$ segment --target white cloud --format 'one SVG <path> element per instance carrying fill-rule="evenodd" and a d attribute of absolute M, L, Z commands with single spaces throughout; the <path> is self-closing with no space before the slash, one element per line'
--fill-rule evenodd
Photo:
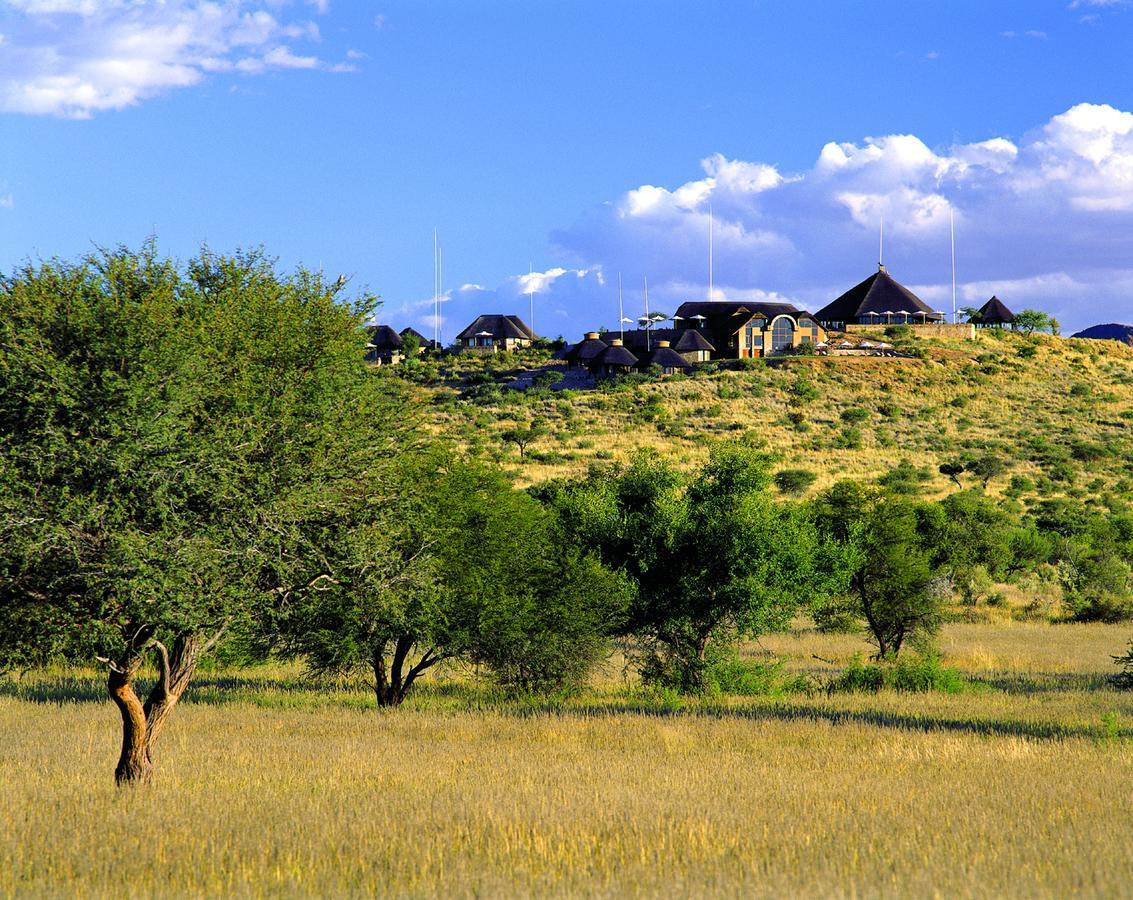
<path fill-rule="evenodd" d="M 10 192 L 0 195 L 0 208 L 9 209 L 14 208 L 14 199 L 12 194 Z"/>
<path fill-rule="evenodd" d="M 570 311 L 578 330 L 590 324 L 612 324 L 618 271 L 624 274 L 627 306 L 640 307 L 642 277 L 649 276 L 651 301 L 666 310 L 683 300 L 707 297 L 709 209 L 713 218 L 715 298 L 788 298 L 814 310 L 867 275 L 876 261 L 879 221 L 885 217 L 886 263 L 900 280 L 923 289 L 930 303 L 951 303 L 949 229 L 954 216 L 961 297 L 968 303 L 998 293 L 1011 307 L 1042 306 L 1076 329 L 1100 320 L 1133 319 L 1133 114 L 1106 105 L 1081 103 L 1056 116 L 1018 141 L 1001 136 L 934 149 L 914 135 L 889 135 L 824 145 L 810 168 L 790 174 L 766 163 L 712 156 L 700 162 L 704 175 L 674 187 L 644 184 L 593 210 L 552 236 L 564 259 L 561 271 L 605 274 L 568 284 L 557 275 L 549 295 Z"/>
<path fill-rule="evenodd" d="M 98 112 L 131 106 L 171 89 L 195 85 L 212 73 L 258 74 L 275 69 L 316 69 L 347 72 L 349 65 L 330 63 L 296 48 L 299 43 L 320 41 L 319 25 L 308 18 L 280 18 L 287 8 L 278 2 L 253 2 L 249 0 L 171 0 L 149 3 L 119 0 L 6 0 L 11 13 L 5 33 L 5 51 L 0 58 L 0 111 L 30 114 L 86 118 Z M 309 3 L 319 15 L 327 11 L 326 2 Z"/>

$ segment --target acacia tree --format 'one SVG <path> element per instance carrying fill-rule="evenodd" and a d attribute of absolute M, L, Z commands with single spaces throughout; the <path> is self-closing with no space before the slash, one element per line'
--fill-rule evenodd
<path fill-rule="evenodd" d="M 843 573 L 835 542 L 820 547 L 817 534 L 799 506 L 772 501 L 769 490 L 772 459 L 744 445 L 729 443 L 715 447 L 707 464 L 689 480 L 652 455 L 639 455 L 629 467 L 571 484 L 559 484 L 546 489 L 545 496 L 562 511 L 579 540 L 589 541 L 608 565 L 625 571 L 639 588 L 625 630 L 650 648 L 644 671 L 691 691 L 704 687 L 710 649 L 785 626 L 801 602 L 836 588 Z"/>
<path fill-rule="evenodd" d="M 850 612 L 864 621 L 880 659 L 896 657 L 907 640 L 931 637 L 939 629 L 944 603 L 950 590 L 949 584 L 932 567 L 930 554 L 922 547 L 918 530 L 917 508 L 909 502 L 881 495 L 871 488 L 852 482 L 841 482 L 828 491 L 815 503 L 816 519 L 825 539 L 843 543 L 847 549 L 845 558 L 851 562 L 848 590 L 837 606 L 840 612 Z"/>
<path fill-rule="evenodd" d="M 553 516 L 528 495 L 515 490 L 502 474 L 435 448 L 414 460 L 403 460 L 390 496 L 377 508 L 353 510 L 323 550 L 333 579 L 318 590 L 302 592 L 285 610 L 280 626 L 285 646 L 324 672 L 366 671 L 371 677 L 378 706 L 399 706 L 423 674 L 442 661 L 453 659 L 485 663 L 505 682 L 536 689 L 576 684 L 606 649 L 609 637 L 620 624 L 628 598 L 627 582 L 572 546 L 557 529 Z"/>
<path fill-rule="evenodd" d="M 185 268 L 159 258 L 152 244 L 138 254 L 124 249 L 99 253 L 79 262 L 27 265 L 0 281 L 0 666 L 28 666 L 55 658 L 101 660 L 108 670 L 107 689 L 122 716 L 122 748 L 115 772 L 118 784 L 142 783 L 152 776 L 154 744 L 191 680 L 199 659 L 230 629 L 257 619 L 267 598 L 321 582 L 320 560 L 307 538 L 335 500 L 328 487 L 348 478 L 375 479 L 391 458 L 395 438 L 369 425 L 395 406 L 365 370 L 359 325 L 372 301 L 365 297 L 351 308 L 335 300 L 337 288 L 306 271 L 282 278 L 259 252 L 222 258 L 205 251 Z M 142 701 L 136 679 L 147 656 L 157 664 L 157 681 Z"/>

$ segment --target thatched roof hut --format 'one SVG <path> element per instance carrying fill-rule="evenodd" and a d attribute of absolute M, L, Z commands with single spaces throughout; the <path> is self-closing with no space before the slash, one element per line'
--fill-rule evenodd
<path fill-rule="evenodd" d="M 980 309 L 974 324 L 982 326 L 994 326 L 1013 325 L 1015 321 L 1015 314 L 996 296 L 992 296 Z"/>
<path fill-rule="evenodd" d="M 591 363 L 591 370 L 598 374 L 609 375 L 623 374 L 627 373 L 638 364 L 638 358 L 624 347 L 620 339 L 612 339 L 606 349 Z"/>
<path fill-rule="evenodd" d="M 659 366 L 664 374 L 684 373 L 691 369 L 692 364 L 679 353 L 671 347 L 670 342 L 666 340 L 660 340 L 652 350 L 640 358 L 638 365 L 638 369 L 645 370 L 653 366 Z"/>
<path fill-rule="evenodd" d="M 822 326 L 836 329 L 851 324 L 865 324 L 872 325 L 896 323 L 938 322 L 942 320 L 942 315 L 934 311 L 910 290 L 895 280 L 887 271 L 883 265 L 876 272 L 818 311 L 814 317 Z"/>
<path fill-rule="evenodd" d="M 606 342 L 600 339 L 598 332 L 587 332 L 582 341 L 574 345 L 562 356 L 571 366 L 588 366 L 604 352 L 609 346 Z"/>

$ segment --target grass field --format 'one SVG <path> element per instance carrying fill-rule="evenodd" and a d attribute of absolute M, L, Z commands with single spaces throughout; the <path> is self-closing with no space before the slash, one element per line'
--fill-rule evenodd
<path fill-rule="evenodd" d="M 1097 497 L 1107 492 L 1133 493 L 1133 440 L 1129 432 L 1133 410 L 1133 349 L 1115 341 L 1093 341 L 988 330 L 973 340 L 916 338 L 922 358 L 820 357 L 760 361 L 746 370 L 647 381 L 630 389 L 554 393 L 492 392 L 470 400 L 469 385 L 493 374 L 505 386 L 516 372 L 540 362 L 526 357 L 453 357 L 447 378 L 420 389 L 434 426 L 472 452 L 489 457 L 511 469 L 520 485 L 585 473 L 591 463 L 625 459 L 635 450 L 647 446 L 689 468 L 703 461 L 715 440 L 750 435 L 780 456 L 780 466 L 805 468 L 816 474 L 812 494 L 845 477 L 872 481 L 905 459 L 923 472 L 922 495 L 939 496 L 956 489 L 938 470 L 940 463 L 967 453 L 1000 455 L 1008 469 L 987 486 L 991 494 L 1004 493 L 1014 475 L 1032 482 L 1016 491 L 1021 499 L 1055 496 Z M 504 430 L 536 420 L 544 422 L 547 432 L 523 455 L 499 438 Z"/>
<path fill-rule="evenodd" d="M 963 671 L 970 685 L 959 694 L 830 694 L 822 692 L 680 700 L 643 694 L 611 664 L 586 692 L 562 702 L 546 703 L 497 699 L 469 673 L 449 672 L 401 711 L 378 713 L 361 685 L 316 686 L 294 668 L 204 673 L 163 737 L 154 787 L 119 794 L 111 783 L 118 720 L 92 672 L 50 673 L 0 685 L 0 895 L 7 896 L 652 896 L 1067 896 L 1128 896 L 1133 876 L 1133 696 L 1109 690 L 1110 657 L 1128 644 L 1129 627 L 1006 623 L 949 625 L 940 639 L 945 663 Z M 864 647 L 860 638 L 799 630 L 746 649 L 754 657 L 772 654 L 819 682 Z"/>

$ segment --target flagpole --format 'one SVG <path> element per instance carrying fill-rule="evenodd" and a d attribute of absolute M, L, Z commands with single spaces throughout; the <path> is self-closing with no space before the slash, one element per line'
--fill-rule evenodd
<path fill-rule="evenodd" d="M 950 203 L 950 227 L 951 249 L 952 285 L 952 321 L 955 325 L 957 321 L 957 301 L 956 278 L 955 236 L 954 215 L 954 211 Z"/>
<path fill-rule="evenodd" d="M 622 273 L 619 271 L 619 321 L 620 335 L 624 344 L 624 316 L 623 305 L 622 282 Z"/>
<path fill-rule="evenodd" d="M 709 281 L 708 300 L 713 301 L 713 213 L 711 204 L 710 203 L 709 214 Z"/>
<path fill-rule="evenodd" d="M 647 354 L 650 350 L 649 312 L 648 291 L 648 283 L 647 276 L 644 276 L 644 293 L 645 315 L 645 328 L 646 334 Z"/>

